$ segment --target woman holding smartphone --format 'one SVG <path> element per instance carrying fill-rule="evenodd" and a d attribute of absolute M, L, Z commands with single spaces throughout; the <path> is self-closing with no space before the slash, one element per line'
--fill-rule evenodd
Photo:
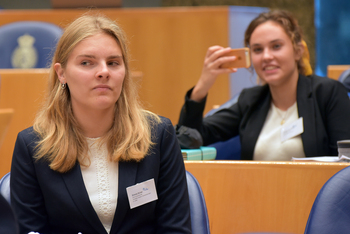
<path fill-rule="evenodd" d="M 227 140 L 235 136 L 240 136 L 242 150 L 241 155 L 241 160 L 289 160 L 293 157 L 303 157 L 333 155 L 337 155 L 337 141 L 350 138 L 350 102 L 344 86 L 337 81 L 313 75 L 306 76 L 302 57 L 304 49 L 301 30 L 295 18 L 285 11 L 278 10 L 261 14 L 251 22 L 246 31 L 244 41 L 246 46 L 250 48 L 251 62 L 258 76 L 264 84 L 252 88 L 244 89 L 241 93 L 237 103 L 226 109 L 221 110 L 210 117 L 202 118 L 207 94 L 219 74 L 235 72 L 235 68 L 221 68 L 222 64 L 236 60 L 235 56 L 224 56 L 232 49 L 215 46 L 209 48 L 206 55 L 201 76 L 194 88 L 188 91 L 178 124 L 197 129 L 202 134 L 204 145 Z"/>

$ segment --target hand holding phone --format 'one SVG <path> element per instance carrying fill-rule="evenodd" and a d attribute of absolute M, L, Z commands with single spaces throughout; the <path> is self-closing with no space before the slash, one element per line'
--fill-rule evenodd
<path fill-rule="evenodd" d="M 224 63 L 219 67 L 222 68 L 249 68 L 251 64 L 250 59 L 250 52 L 249 48 L 245 47 L 246 48 L 232 49 L 231 51 L 224 55 L 225 56 L 236 56 L 236 60 Z"/>

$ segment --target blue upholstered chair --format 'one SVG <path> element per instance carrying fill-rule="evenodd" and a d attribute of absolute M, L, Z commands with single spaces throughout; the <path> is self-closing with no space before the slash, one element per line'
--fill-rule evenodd
<path fill-rule="evenodd" d="M 238 136 L 234 137 L 233 137 L 226 141 L 218 142 L 208 145 L 210 147 L 214 147 L 216 150 L 217 151 L 215 160 L 240 160 L 241 158 L 241 148 L 240 137 Z"/>
<path fill-rule="evenodd" d="M 191 224 L 193 234 L 210 234 L 209 223 L 209 222 L 205 200 L 200 186 L 197 180 L 196 179 L 190 172 L 186 171 L 186 176 L 188 188 L 190 204 L 190 208 L 191 218 L 192 226 Z"/>
<path fill-rule="evenodd" d="M 0 28 L 0 68 L 44 68 L 48 67 L 56 45 L 63 32 L 61 28 L 56 25 L 50 23 L 35 21 L 20 21 L 3 25 Z"/>
<path fill-rule="evenodd" d="M 7 174 L 3 176 L 0 180 L 0 193 L 10 204 L 10 173 L 7 173 Z"/>
<path fill-rule="evenodd" d="M 315 200 L 309 216 L 305 231 L 305 234 L 346 234 L 350 233 L 350 167 L 346 167 L 334 175 L 327 181 L 319 192 Z"/>
<path fill-rule="evenodd" d="M 338 76 L 338 81 L 342 83 L 345 87 L 347 90 L 349 98 L 350 98 L 350 69 L 346 69 L 348 70 L 343 71 L 339 77 Z"/>

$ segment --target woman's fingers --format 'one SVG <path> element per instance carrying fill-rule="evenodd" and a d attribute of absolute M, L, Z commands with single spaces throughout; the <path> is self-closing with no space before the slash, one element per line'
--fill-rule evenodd
<path fill-rule="evenodd" d="M 213 70 L 222 69 L 220 68 L 222 64 L 236 60 L 236 57 L 234 56 L 226 56 L 224 55 L 231 51 L 231 48 L 229 47 L 225 48 L 218 46 L 213 46 L 208 49 L 206 57 L 205 56 L 204 67 L 207 69 L 215 69 Z M 223 72 L 227 72 L 227 70 L 223 70 Z"/>

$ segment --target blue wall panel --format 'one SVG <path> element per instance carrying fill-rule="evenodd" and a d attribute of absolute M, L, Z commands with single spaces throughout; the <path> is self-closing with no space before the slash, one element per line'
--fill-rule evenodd
<path fill-rule="evenodd" d="M 244 47 L 244 34 L 246 29 L 252 20 L 256 17 L 261 13 L 270 10 L 267 8 L 257 7 L 235 6 L 230 6 L 229 15 L 229 42 L 231 48 L 239 48 Z M 233 97 L 237 94 L 244 88 L 251 87 L 256 85 L 256 76 L 255 72 L 244 68 L 240 68 L 237 72 L 230 75 L 230 96 Z"/>
<path fill-rule="evenodd" d="M 327 76 L 327 65 L 335 65 L 350 64 L 350 0 L 315 0 L 315 18 L 316 42 L 316 59 L 315 74 L 322 76 Z"/>

